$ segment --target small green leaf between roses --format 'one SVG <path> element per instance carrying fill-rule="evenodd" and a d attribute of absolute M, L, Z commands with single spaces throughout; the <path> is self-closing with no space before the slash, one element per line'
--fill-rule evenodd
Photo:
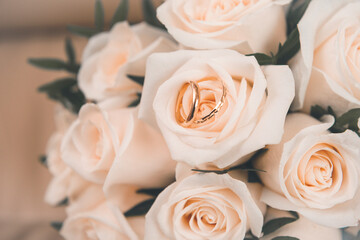
<path fill-rule="evenodd" d="M 297 212 L 293 211 L 289 211 L 289 212 L 294 218 L 299 219 L 299 216 Z"/>
<path fill-rule="evenodd" d="M 143 86 L 144 84 L 144 78 L 146 77 L 142 76 L 128 75 L 127 76 L 128 78 L 137 83 Z"/>
<path fill-rule="evenodd" d="M 63 60 L 52 58 L 31 58 L 29 59 L 28 60 L 29 64 L 30 64 L 36 67 L 48 70 L 65 70 L 67 66 L 67 65 Z"/>
<path fill-rule="evenodd" d="M 297 28 L 296 27 L 289 35 L 287 39 L 284 43 L 285 44 L 279 44 L 278 50 L 276 55 L 272 54 L 271 55 L 271 56 L 261 53 L 248 54 L 247 56 L 254 56 L 257 60 L 260 66 L 261 65 L 283 65 L 287 64 L 288 61 L 295 56 L 298 51 L 299 51 L 300 47 L 299 33 Z"/>
<path fill-rule="evenodd" d="M 48 70 L 56 70 L 58 71 L 62 70 L 67 71 L 70 73 L 77 74 L 77 71 L 78 73 L 80 67 L 79 65 L 66 63 L 65 61 L 59 59 L 51 58 L 30 58 L 29 60 L 28 58 L 28 63 L 36 67 Z"/>
<path fill-rule="evenodd" d="M 266 235 L 267 235 L 274 232 L 280 228 L 297 220 L 296 218 L 284 217 L 282 218 L 273 219 L 269 221 L 265 224 L 264 225 L 262 230 L 265 236 Z"/>
<path fill-rule="evenodd" d="M 74 25 L 68 25 L 67 28 L 67 30 L 73 34 L 83 37 L 89 38 L 93 36 L 98 33 L 100 32 L 96 29 L 91 28 L 87 27 L 80 26 Z"/>
<path fill-rule="evenodd" d="M 271 239 L 274 240 L 301 240 L 299 238 L 287 236 L 278 236 L 274 238 Z"/>
<path fill-rule="evenodd" d="M 60 207 L 67 206 L 69 204 L 69 200 L 67 197 L 65 198 L 59 202 L 56 206 L 56 207 Z"/>
<path fill-rule="evenodd" d="M 95 20 L 95 26 L 98 32 L 100 32 L 104 30 L 104 8 L 101 0 L 96 0 L 95 3 L 95 10 L 94 14 Z"/>
<path fill-rule="evenodd" d="M 337 118 L 337 122 L 336 120 L 337 125 L 342 126 L 348 125 L 348 129 L 350 129 L 353 131 L 357 132 L 359 129 L 358 124 L 358 120 L 360 117 L 360 108 L 354 108 L 356 109 L 352 109 L 345 113 L 341 116 Z"/>
<path fill-rule="evenodd" d="M 132 208 L 126 212 L 124 213 L 125 217 L 138 216 L 147 215 L 145 214 L 149 211 L 155 200 L 155 198 L 151 199 L 149 199 L 142 202 L 136 205 Z"/>
<path fill-rule="evenodd" d="M 297 25 L 303 16 L 311 1 L 312 0 L 293 0 L 290 6 L 286 17 L 287 19 L 287 33 L 290 34 L 297 26 Z"/>
<path fill-rule="evenodd" d="M 55 230 L 60 231 L 63 225 L 63 222 L 53 221 L 55 222 L 51 222 L 50 224 Z"/>
<path fill-rule="evenodd" d="M 277 65 L 285 65 L 292 58 L 293 58 L 300 49 L 300 44 L 299 33 L 298 28 L 296 28 L 289 34 L 287 39 L 283 45 L 279 44 L 279 47 L 277 55 L 276 54 L 277 60 Z"/>
<path fill-rule="evenodd" d="M 334 124 L 333 125 L 329 130 L 333 133 L 341 133 L 349 129 L 349 130 L 353 131 L 359 135 L 360 136 L 359 128 L 358 125 L 358 121 L 360 117 L 360 108 L 355 108 L 350 110 L 342 115 L 338 117 L 330 106 L 327 109 L 327 110 L 318 105 L 316 105 L 311 107 L 311 113 L 310 111 L 311 116 L 320 120 L 323 116 L 329 114 L 333 116 L 335 120 Z"/>
<path fill-rule="evenodd" d="M 74 49 L 73 44 L 70 38 L 66 38 L 65 43 L 65 49 L 67 56 L 69 64 L 73 64 L 72 65 L 76 64 L 76 58 L 75 51 Z"/>
<path fill-rule="evenodd" d="M 270 56 L 263 53 L 248 54 L 255 57 L 260 65 L 283 65 L 287 64 L 289 60 L 295 56 L 300 49 L 300 45 L 299 32 L 297 26 L 298 23 L 304 14 L 311 0 L 294 0 L 291 5 L 287 14 L 288 36 L 284 44 L 279 44 L 278 50 L 276 54 L 271 53 Z"/>
<path fill-rule="evenodd" d="M 41 164 L 46 167 L 48 167 L 47 158 L 45 155 L 41 155 L 40 157 L 39 155 L 39 160 L 40 164 Z"/>
<path fill-rule="evenodd" d="M 360 238 L 360 230 L 359 233 L 356 235 L 358 236 L 355 236 L 346 231 L 346 228 L 342 229 L 342 240 L 359 240 Z"/>
<path fill-rule="evenodd" d="M 265 54 L 261 53 L 253 53 L 255 54 L 250 54 L 246 56 L 254 56 L 259 64 L 260 65 L 276 65 L 277 61 L 277 60 L 276 56 L 272 55 L 273 56 L 269 56 Z"/>
<path fill-rule="evenodd" d="M 165 189 L 163 188 L 149 188 L 145 189 L 140 189 L 136 191 L 136 193 L 141 194 L 150 195 L 148 196 L 156 197 Z"/>
<path fill-rule="evenodd" d="M 119 22 L 125 21 L 127 19 L 129 4 L 128 0 L 122 0 L 118 6 L 112 18 L 111 25 L 111 29 L 112 27 L 112 26 Z"/>
<path fill-rule="evenodd" d="M 252 164 L 250 163 L 259 157 L 267 151 L 267 149 L 261 149 L 257 151 L 246 163 L 235 166 L 227 169 L 217 170 L 212 170 L 194 169 L 190 169 L 193 171 L 203 173 L 211 173 L 222 174 L 226 174 L 231 171 L 237 170 L 241 170 L 251 172 L 265 172 L 264 170 L 253 168 Z"/>
<path fill-rule="evenodd" d="M 157 19 L 156 14 L 156 9 L 152 3 L 152 0 L 142 0 L 142 4 L 143 10 L 144 20 L 149 24 L 159 28 L 166 29 L 164 25 Z"/>
<path fill-rule="evenodd" d="M 128 107 L 135 107 L 139 105 L 140 103 L 142 94 L 141 93 L 137 93 L 137 97 L 133 102 L 128 105 Z"/>
<path fill-rule="evenodd" d="M 64 79 L 59 79 L 50 83 L 45 84 L 39 87 L 39 91 L 47 94 L 50 99 L 60 102 L 65 108 L 75 113 L 78 113 L 82 105 L 86 104 L 86 100 L 84 95 L 78 87 L 76 79 L 72 78 L 62 78 Z"/>

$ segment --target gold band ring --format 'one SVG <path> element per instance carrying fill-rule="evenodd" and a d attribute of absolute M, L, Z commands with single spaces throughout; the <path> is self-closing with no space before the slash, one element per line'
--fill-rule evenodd
<path fill-rule="evenodd" d="M 200 119 L 196 120 L 196 116 L 199 110 L 200 95 L 199 84 L 193 81 L 189 81 L 191 82 L 184 84 L 179 93 L 177 98 L 176 105 L 176 110 L 175 115 L 177 123 L 185 127 L 189 127 L 193 124 L 200 124 L 204 123 L 215 116 L 221 109 L 225 102 L 227 91 L 223 81 L 222 84 L 223 89 L 221 99 L 211 111 L 210 113 Z M 183 111 L 183 103 L 182 105 L 184 95 L 189 86 L 191 87 L 192 91 L 192 102 L 189 113 L 186 118 L 182 115 L 187 115 Z"/>
<path fill-rule="evenodd" d="M 192 124 L 198 111 L 200 98 L 199 88 L 198 84 L 192 81 L 188 82 L 190 83 L 184 84 L 179 93 L 177 98 L 176 109 L 176 119 L 178 123 L 184 126 L 188 126 Z M 188 115 L 185 119 L 181 113 L 181 110 L 183 106 L 182 101 L 183 101 L 183 97 L 189 85 L 191 86 L 192 90 L 192 103 L 189 114 Z"/>

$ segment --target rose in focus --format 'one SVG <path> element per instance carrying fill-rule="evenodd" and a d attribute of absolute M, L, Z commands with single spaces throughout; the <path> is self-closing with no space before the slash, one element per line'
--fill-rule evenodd
<path fill-rule="evenodd" d="M 234 179 L 228 175 L 219 175 L 211 173 L 209 174 L 196 174 L 180 179 L 175 183 L 167 187 L 157 198 L 151 209 L 146 216 L 145 231 L 145 240 L 158 239 L 243 239 L 246 233 L 250 228 L 254 235 L 260 236 L 263 222 L 263 214 L 244 182 Z"/>
<path fill-rule="evenodd" d="M 339 228 L 357 225 L 360 218 L 360 186 L 359 182 L 360 166 L 359 158 L 360 154 L 360 140 L 356 133 L 349 130 L 343 133 L 332 134 L 326 130 L 333 124 L 333 119 L 329 118 L 325 124 L 305 114 L 296 113 L 288 115 L 285 125 L 285 132 L 282 142 L 277 145 L 269 146 L 269 150 L 255 162 L 255 167 L 266 171 L 266 173 L 260 173 L 260 177 L 265 186 L 261 199 L 268 205 L 276 209 L 296 211 L 310 220 L 320 225 Z"/>
<path fill-rule="evenodd" d="M 180 51 L 164 54 L 154 54 L 149 58 L 142 98 L 140 105 L 139 116 L 160 129 L 167 143 L 173 159 L 185 162 L 192 166 L 198 166 L 209 163 L 223 169 L 232 164 L 245 162 L 250 154 L 268 144 L 278 143 L 281 139 L 285 117 L 294 95 L 294 84 L 290 69 L 286 66 L 272 66 L 260 67 L 254 57 L 248 57 L 231 50 L 214 50 L 210 51 Z M 166 64 L 167 68 L 160 68 Z M 186 121 L 191 116 L 191 121 Z"/>

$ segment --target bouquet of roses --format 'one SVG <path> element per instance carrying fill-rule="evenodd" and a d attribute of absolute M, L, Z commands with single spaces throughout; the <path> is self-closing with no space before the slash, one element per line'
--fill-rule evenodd
<path fill-rule="evenodd" d="M 243 239 L 302 239 L 360 239 L 357 227 L 360 219 L 360 1 L 353 0 L 166 0 L 157 9 L 148 1 L 143 1 L 146 22 L 132 25 L 126 22 L 129 1 L 122 0 L 114 15 L 109 31 L 104 31 L 104 11 L 101 1 L 97 0 L 95 6 L 95 28 L 68 26 L 72 33 L 90 38 L 82 55 L 81 64 L 77 63 L 71 41 L 66 39 L 67 61 L 55 59 L 29 59 L 30 63 L 41 68 L 68 71 L 70 76 L 42 86 L 38 89 L 59 103 L 55 111 L 56 131 L 49 141 L 46 156 L 41 159 L 54 176 L 45 195 L 45 201 L 54 206 L 66 205 L 67 218 L 62 222 L 51 223 L 65 239 L 144 239 L 148 240 L 177 239 L 187 240 L 208 239 L 238 240 Z"/>

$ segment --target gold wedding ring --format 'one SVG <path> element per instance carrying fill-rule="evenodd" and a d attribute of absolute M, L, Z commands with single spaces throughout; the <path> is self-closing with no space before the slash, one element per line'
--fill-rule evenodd
<path fill-rule="evenodd" d="M 184 84 L 179 93 L 177 98 L 176 107 L 176 119 L 178 123 L 186 127 L 191 125 L 194 121 L 199 108 L 200 95 L 199 88 L 198 84 L 192 81 L 188 83 Z M 182 113 L 183 109 L 183 103 L 182 105 L 184 95 L 189 85 L 192 89 L 192 104 L 190 110 L 187 117 L 185 118 L 184 118 Z"/>
<path fill-rule="evenodd" d="M 200 92 L 198 83 L 192 81 L 188 83 L 184 84 L 179 92 L 176 103 L 176 110 L 175 115 L 177 123 L 185 127 L 189 127 L 194 124 L 200 124 L 204 123 L 214 117 L 221 109 L 225 102 L 227 91 L 225 86 L 222 81 L 222 95 L 220 101 L 216 105 L 211 111 L 210 113 L 200 119 L 196 120 L 196 116 L 199 110 L 200 98 Z M 192 91 L 192 102 L 189 113 L 184 113 L 183 104 L 183 97 L 189 86 L 191 87 Z"/>

